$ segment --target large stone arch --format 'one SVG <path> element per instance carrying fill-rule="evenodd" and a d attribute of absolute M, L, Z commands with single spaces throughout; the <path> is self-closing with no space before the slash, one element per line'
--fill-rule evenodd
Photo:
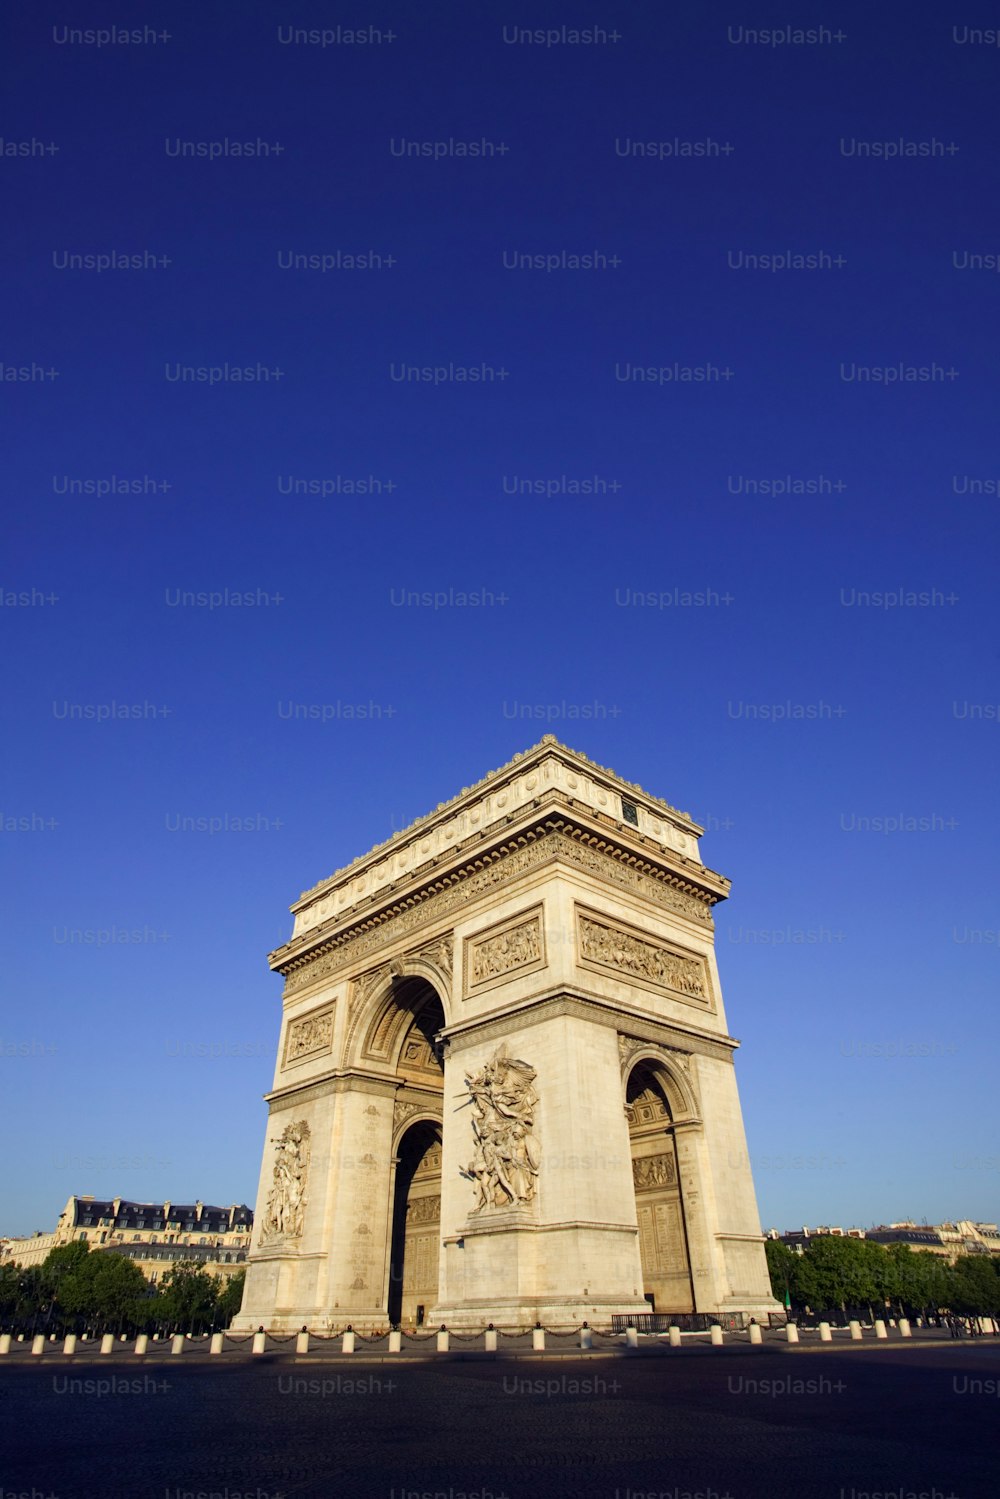
<path fill-rule="evenodd" d="M 428 1002 L 432 993 L 440 1008 L 445 1026 L 450 1024 L 452 1016 L 451 981 L 441 965 L 419 952 L 392 961 L 353 980 L 350 987 L 348 1024 L 344 1048 L 344 1065 L 349 1068 L 361 1063 L 379 1063 L 394 1071 L 409 1022 Z"/>

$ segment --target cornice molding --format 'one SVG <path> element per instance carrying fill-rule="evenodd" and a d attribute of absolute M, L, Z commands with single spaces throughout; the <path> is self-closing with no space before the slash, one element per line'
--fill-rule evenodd
<path fill-rule="evenodd" d="M 513 1028 L 540 1024 L 563 1015 L 596 1023 L 635 1039 L 642 1046 L 655 1046 L 687 1056 L 696 1055 L 731 1063 L 739 1042 L 728 1036 L 710 1037 L 672 1021 L 639 1016 L 602 997 L 579 990 L 568 991 L 562 988 L 491 1013 L 486 1017 L 469 1019 L 443 1029 L 439 1034 L 451 1053 L 464 1050 L 469 1046 L 505 1038 Z"/>
<path fill-rule="evenodd" d="M 674 861 L 640 854 L 615 837 L 598 831 L 569 816 L 552 816 L 531 824 L 456 864 L 453 857 L 443 856 L 437 867 L 426 872 L 423 882 L 401 898 L 373 910 L 351 925 L 323 936 L 322 930 L 294 939 L 269 955 L 270 967 L 287 978 L 286 994 L 351 962 L 356 961 L 473 899 L 476 895 L 559 856 L 620 886 L 627 886 L 711 931 L 711 908 L 728 894 L 729 880 L 689 860 L 685 869 L 671 867 Z M 293 977 L 309 965 L 309 977 Z M 391 922 L 396 930 L 385 931 Z"/>

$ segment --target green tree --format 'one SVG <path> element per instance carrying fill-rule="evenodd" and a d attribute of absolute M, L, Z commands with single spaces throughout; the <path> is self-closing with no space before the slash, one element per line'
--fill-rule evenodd
<path fill-rule="evenodd" d="M 1000 1278 L 990 1255 L 959 1255 L 951 1269 L 951 1309 L 964 1315 L 1000 1315 Z"/>
<path fill-rule="evenodd" d="M 234 1274 L 226 1283 L 220 1285 L 218 1290 L 216 1316 L 219 1327 L 224 1328 L 228 1327 L 241 1308 L 246 1275 L 245 1269 Z"/>
<path fill-rule="evenodd" d="M 26 1293 L 30 1298 L 30 1288 L 38 1281 L 32 1281 L 30 1273 L 11 1263 L 7 1263 L 0 1267 L 0 1322 L 6 1327 L 11 1327 L 20 1320 L 24 1308 Z"/>
<path fill-rule="evenodd" d="M 0 1316 L 11 1328 L 22 1329 L 36 1325 L 39 1315 L 44 1313 L 46 1306 L 46 1293 L 42 1281 L 41 1266 L 26 1268 L 15 1265 L 5 1265 L 0 1280 Z"/>
<path fill-rule="evenodd" d="M 47 1325 L 65 1326 L 70 1319 L 62 1300 L 62 1288 L 74 1275 L 89 1252 L 90 1245 L 85 1241 L 74 1241 L 50 1251 L 41 1268 L 40 1281 L 45 1299 Z"/>
<path fill-rule="evenodd" d="M 814 1310 L 838 1308 L 845 1313 L 848 1307 L 869 1305 L 880 1302 L 882 1294 L 881 1266 L 871 1252 L 881 1253 L 881 1247 L 864 1240 L 823 1235 L 812 1238 L 799 1268 L 799 1288 L 804 1301 Z"/>
<path fill-rule="evenodd" d="M 893 1266 L 895 1280 L 891 1297 L 894 1307 L 902 1314 L 923 1314 L 949 1304 L 949 1268 L 940 1256 L 925 1250 L 914 1251 L 910 1245 L 901 1242 L 886 1246 L 885 1252 Z"/>
<path fill-rule="evenodd" d="M 102 1331 L 115 1331 L 134 1327 L 145 1320 L 149 1286 L 140 1268 L 131 1260 L 120 1254 L 104 1251 L 87 1255 L 61 1282 L 59 1292 L 61 1305 L 69 1315 L 83 1318 L 88 1324 Z"/>
<path fill-rule="evenodd" d="M 156 1317 L 164 1324 L 178 1331 L 203 1331 L 215 1321 L 219 1284 L 198 1262 L 181 1261 L 171 1267 L 163 1277 L 157 1298 Z"/>

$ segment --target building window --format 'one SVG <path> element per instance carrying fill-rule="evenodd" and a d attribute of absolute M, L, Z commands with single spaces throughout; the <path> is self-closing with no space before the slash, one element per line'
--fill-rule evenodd
<path fill-rule="evenodd" d="M 638 827 L 638 821 L 637 808 L 635 804 L 622 798 L 622 815 L 624 821 Z"/>

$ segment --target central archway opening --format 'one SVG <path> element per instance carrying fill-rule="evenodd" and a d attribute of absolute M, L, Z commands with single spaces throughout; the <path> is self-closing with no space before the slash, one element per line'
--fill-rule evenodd
<path fill-rule="evenodd" d="M 670 1108 L 665 1092 L 651 1068 L 640 1062 L 629 1075 L 626 1093 L 626 1103 L 644 1293 L 652 1311 L 685 1313 L 695 1310 L 684 1214 Z"/>

